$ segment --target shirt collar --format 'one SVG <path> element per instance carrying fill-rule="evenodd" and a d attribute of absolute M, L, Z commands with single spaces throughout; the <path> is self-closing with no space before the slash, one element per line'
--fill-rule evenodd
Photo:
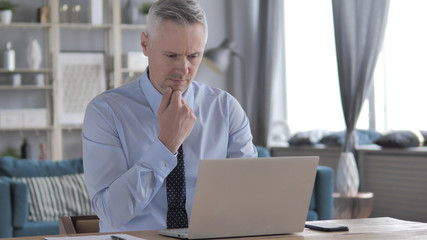
<path fill-rule="evenodd" d="M 157 119 L 157 112 L 160 106 L 162 95 L 153 85 L 149 79 L 148 76 L 148 67 L 147 69 L 143 74 L 139 80 L 139 84 L 152 110 L 156 117 Z M 194 93 L 193 84 L 192 82 L 183 95 L 184 100 L 193 111 L 194 111 Z"/>

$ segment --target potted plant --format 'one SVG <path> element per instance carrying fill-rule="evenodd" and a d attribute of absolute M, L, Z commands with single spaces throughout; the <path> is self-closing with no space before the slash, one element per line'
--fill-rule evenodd
<path fill-rule="evenodd" d="M 8 0 L 1 0 L 0 3 L 0 23 L 9 24 L 11 23 L 12 17 L 12 13 L 15 9 L 17 6 L 17 4 L 15 4 Z"/>
<path fill-rule="evenodd" d="M 20 155 L 17 149 L 10 147 L 9 147 L 5 149 L 0 156 L 8 156 L 18 159 L 20 158 Z"/>
<path fill-rule="evenodd" d="M 142 3 L 140 11 L 143 15 L 147 15 L 153 3 L 151 2 L 145 2 L 143 3 Z"/>

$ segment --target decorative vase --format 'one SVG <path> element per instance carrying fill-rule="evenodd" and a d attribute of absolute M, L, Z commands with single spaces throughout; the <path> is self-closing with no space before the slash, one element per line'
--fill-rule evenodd
<path fill-rule="evenodd" d="M 39 86 L 44 86 L 45 84 L 45 78 L 44 74 L 36 74 L 35 79 L 34 85 Z"/>
<path fill-rule="evenodd" d="M 90 7 L 91 5 L 91 10 L 90 8 L 91 14 L 91 24 L 96 25 L 102 25 L 103 23 L 103 8 L 104 10 L 103 4 L 103 0 L 91 0 Z"/>
<path fill-rule="evenodd" d="M 21 86 L 22 81 L 22 77 L 21 74 L 16 73 L 18 74 L 13 74 L 12 77 L 12 86 Z"/>
<path fill-rule="evenodd" d="M 129 0 L 127 1 L 126 10 L 126 22 L 129 24 L 133 24 L 137 23 L 138 19 L 139 12 L 138 8 L 134 2 L 133 0 Z"/>
<path fill-rule="evenodd" d="M 11 23 L 12 19 L 12 10 L 0 10 L 0 23 L 9 24 Z"/>
<path fill-rule="evenodd" d="M 36 70 L 40 68 L 42 59 L 42 54 L 40 45 L 37 39 L 34 38 L 30 40 L 30 41 L 27 48 L 27 63 L 29 68 L 32 69 Z"/>
<path fill-rule="evenodd" d="M 352 152 L 342 152 L 338 164 L 336 180 L 336 184 L 337 190 L 341 195 L 346 196 L 356 196 L 358 192 L 359 184 L 359 175 L 354 156 Z"/>
<path fill-rule="evenodd" d="M 12 43 L 10 41 L 6 43 L 6 48 L 3 54 L 2 55 L 2 65 L 0 66 L 1 68 L 5 68 L 12 71 L 15 70 L 15 51 L 12 47 Z"/>

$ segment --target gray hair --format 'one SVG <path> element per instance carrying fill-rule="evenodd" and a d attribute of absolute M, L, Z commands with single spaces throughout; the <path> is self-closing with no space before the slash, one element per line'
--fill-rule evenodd
<path fill-rule="evenodd" d="M 147 21 L 147 28 L 146 33 L 149 34 L 154 31 L 157 26 L 161 20 L 171 20 L 180 25 L 186 26 L 199 23 L 204 25 L 205 33 L 205 42 L 207 41 L 208 31 L 206 16 L 203 10 L 199 4 L 196 0 L 157 0 L 151 7 L 148 14 Z"/>

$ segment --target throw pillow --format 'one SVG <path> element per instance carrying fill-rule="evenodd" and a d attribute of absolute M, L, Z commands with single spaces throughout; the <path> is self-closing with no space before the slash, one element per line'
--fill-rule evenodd
<path fill-rule="evenodd" d="M 320 139 L 324 136 L 330 133 L 329 131 L 321 130 L 313 130 L 309 131 L 303 132 L 298 132 L 292 136 L 288 142 L 290 146 L 309 146 L 313 145 L 318 144 Z"/>
<path fill-rule="evenodd" d="M 40 177 L 16 178 L 16 180 L 24 182 L 28 185 L 29 195 L 28 199 L 29 207 L 29 212 L 28 221 L 58 221 L 59 217 L 66 216 L 91 215 L 93 212 L 91 207 L 89 194 L 88 194 L 83 174 L 71 174 L 73 175 L 68 175 L 52 177 Z"/>
<path fill-rule="evenodd" d="M 360 145 L 364 145 L 373 144 L 377 139 L 381 137 L 381 134 L 375 131 L 371 130 L 355 130 L 355 131 L 357 135 L 357 144 Z M 328 146 L 343 146 L 345 141 L 346 133 L 346 131 L 339 131 L 341 132 L 337 132 L 324 136 L 319 142 Z"/>
<path fill-rule="evenodd" d="M 375 143 L 383 147 L 392 148 L 401 148 L 416 147 L 425 145 L 425 139 L 420 131 L 405 131 L 401 130 L 403 131 L 393 131 L 381 137 L 375 141 Z M 425 133 L 424 131 L 424 135 L 427 135 Z"/>

